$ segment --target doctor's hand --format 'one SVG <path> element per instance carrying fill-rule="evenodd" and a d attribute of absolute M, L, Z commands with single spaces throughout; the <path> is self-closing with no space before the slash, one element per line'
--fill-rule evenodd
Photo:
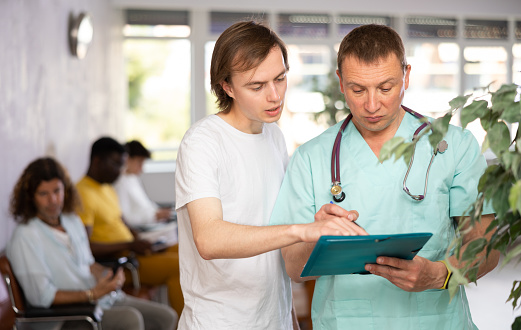
<path fill-rule="evenodd" d="M 433 262 L 420 256 L 416 256 L 411 260 L 406 260 L 398 258 L 386 257 L 377 257 L 377 264 L 368 264 L 364 268 L 371 273 L 385 278 L 398 287 L 405 291 L 412 292 L 418 292 L 430 289 L 438 289 L 443 286 L 447 275 L 447 270 L 444 264 L 440 262 Z"/>

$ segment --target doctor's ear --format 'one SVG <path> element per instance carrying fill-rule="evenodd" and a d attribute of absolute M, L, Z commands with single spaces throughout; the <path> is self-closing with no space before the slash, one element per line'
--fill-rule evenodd
<path fill-rule="evenodd" d="M 234 98 L 232 86 L 226 81 L 224 80 L 221 82 L 221 86 L 226 93 L 229 97 Z"/>

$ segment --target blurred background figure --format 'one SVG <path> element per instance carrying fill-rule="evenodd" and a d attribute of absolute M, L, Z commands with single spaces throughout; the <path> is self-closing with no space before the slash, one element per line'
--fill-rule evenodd
<path fill-rule="evenodd" d="M 96 260 L 114 259 L 123 256 L 135 256 L 139 264 L 138 270 L 141 284 L 152 286 L 167 285 L 168 299 L 171 306 L 180 314 L 183 308 L 184 302 L 179 280 L 179 260 L 177 246 L 161 240 L 145 237 L 128 225 L 120 209 L 118 197 L 113 185 L 120 175 L 126 162 L 127 154 L 123 145 L 109 137 L 101 137 L 92 144 L 90 161 L 86 175 L 75 185 L 81 198 L 82 206 L 78 213 L 84 224 L 89 238 L 91 250 Z"/>
<path fill-rule="evenodd" d="M 140 177 L 143 171 L 143 165 L 145 161 L 151 157 L 151 153 L 144 145 L 135 139 L 126 143 L 124 146 L 128 156 L 125 168 L 121 175 L 114 184 L 118 197 L 123 216 L 128 225 L 132 226 L 136 226 L 153 223 L 157 221 L 166 221 L 170 219 L 172 214 L 171 208 L 162 208 L 149 198 L 145 190 Z"/>
<path fill-rule="evenodd" d="M 74 212 L 80 202 L 79 196 L 66 171 L 58 162 L 51 158 L 39 158 L 28 165 L 16 184 L 11 197 L 10 210 L 18 224 L 7 246 L 7 256 L 29 304 L 33 306 L 47 308 L 53 305 L 80 303 L 96 303 L 103 310 L 102 325 L 103 329 L 130 329 L 134 330 L 155 329 L 159 330 L 176 328 L 177 318 L 176 312 L 166 305 L 129 296 L 120 290 L 125 280 L 125 276 L 121 268 L 115 272 L 95 262 L 89 244 L 88 236 L 81 220 Z M 83 323 L 74 321 L 65 323 L 64 327 L 68 329 L 83 329 Z M 38 324 L 32 329 L 42 329 Z"/>

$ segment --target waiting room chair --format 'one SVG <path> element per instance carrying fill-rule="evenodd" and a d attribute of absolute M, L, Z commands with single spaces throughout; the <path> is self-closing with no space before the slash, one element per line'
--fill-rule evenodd
<path fill-rule="evenodd" d="M 0 272 L 2 276 L 2 280 L 0 280 L 0 330 L 17 329 L 17 324 L 22 323 L 47 322 L 74 321 L 85 321 L 91 324 L 93 330 L 101 330 L 101 310 L 96 305 L 90 304 L 75 304 L 55 306 L 48 308 L 42 308 L 32 307 L 27 304 L 22 290 L 15 277 L 8 259 L 3 252 L 0 256 Z"/>

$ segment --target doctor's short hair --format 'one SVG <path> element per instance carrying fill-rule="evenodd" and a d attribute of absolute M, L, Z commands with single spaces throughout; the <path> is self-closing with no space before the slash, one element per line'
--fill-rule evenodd
<path fill-rule="evenodd" d="M 286 46 L 276 33 L 266 26 L 260 23 L 253 21 L 243 21 L 234 24 L 225 30 L 220 36 L 216 42 L 211 60 L 210 77 L 211 89 L 217 98 L 216 102 L 219 109 L 222 113 L 228 113 L 232 106 L 233 100 L 224 90 L 221 84 L 223 82 L 230 82 L 233 73 L 248 71 L 256 67 L 266 59 L 273 47 L 279 47 L 282 53 L 286 68 L 289 71 L 287 50 Z"/>
<path fill-rule="evenodd" d="M 71 180 L 67 171 L 59 162 L 52 158 L 48 157 L 43 158 L 39 158 L 30 163 L 24 170 L 14 187 L 10 201 L 10 212 L 13 216 L 16 222 L 23 223 L 27 223 L 29 220 L 37 215 L 37 210 L 35 200 L 35 194 L 37 189 L 43 181 L 50 181 L 54 179 L 60 180 L 64 186 L 64 201 L 62 213 L 71 213 L 75 211 L 80 204 L 80 199 L 75 187 Z"/>
<path fill-rule="evenodd" d="M 378 60 L 387 58 L 390 54 L 395 54 L 398 59 L 401 63 L 403 71 L 405 72 L 407 64 L 403 42 L 401 38 L 397 32 L 391 28 L 384 25 L 370 24 L 360 26 L 354 29 L 344 37 L 340 45 L 337 57 L 337 63 L 338 69 L 341 75 L 342 66 L 344 59 L 351 56 L 359 60 L 364 63 L 369 64 L 377 62 Z"/>

